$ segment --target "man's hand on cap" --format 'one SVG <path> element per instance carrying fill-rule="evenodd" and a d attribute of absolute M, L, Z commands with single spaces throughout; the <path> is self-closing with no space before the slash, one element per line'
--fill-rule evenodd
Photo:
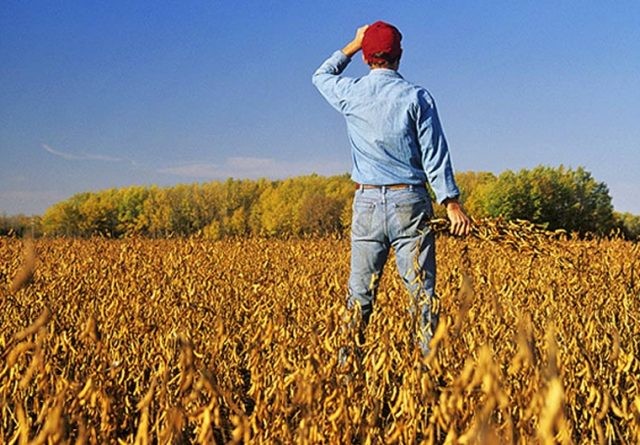
<path fill-rule="evenodd" d="M 362 26 L 357 29 L 355 39 L 354 37 L 354 42 L 357 42 L 360 46 L 361 47 L 365 32 L 369 26 L 368 24 L 363 26 Z"/>
<path fill-rule="evenodd" d="M 345 46 L 342 51 L 346 56 L 351 57 L 359 51 L 362 47 L 362 41 L 364 37 L 364 34 L 369 25 L 365 25 L 358 28 L 355 35 L 354 39 Z"/>

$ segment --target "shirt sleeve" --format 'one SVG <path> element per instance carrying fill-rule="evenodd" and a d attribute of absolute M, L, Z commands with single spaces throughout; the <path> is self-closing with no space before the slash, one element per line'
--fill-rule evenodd
<path fill-rule="evenodd" d="M 354 80 L 340 75 L 352 60 L 339 50 L 335 52 L 326 60 L 322 64 L 314 73 L 312 77 L 312 82 L 329 104 L 339 111 L 343 110 L 345 92 Z"/>
<path fill-rule="evenodd" d="M 417 131 L 421 149 L 422 164 L 429 183 L 435 194 L 437 202 L 441 204 L 447 199 L 459 197 L 460 193 L 455 180 L 447 142 L 443 132 L 434 100 L 424 89 L 419 96 L 417 115 Z"/>

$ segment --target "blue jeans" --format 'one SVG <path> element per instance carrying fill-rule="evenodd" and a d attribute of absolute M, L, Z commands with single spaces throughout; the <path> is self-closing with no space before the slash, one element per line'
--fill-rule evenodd
<path fill-rule="evenodd" d="M 361 330 L 367 324 L 373 309 L 378 284 L 391 247 L 395 250 L 397 268 L 411 297 L 411 314 L 419 314 L 417 332 L 419 344 L 425 356 L 429 351 L 428 345 L 437 325 L 438 317 L 432 310 L 436 297 L 435 290 L 435 236 L 428 224 L 433 214 L 430 197 L 424 187 L 416 186 L 404 189 L 391 189 L 384 187 L 377 189 L 366 189 L 360 188 L 356 191 L 353 204 L 353 215 L 351 231 L 351 268 L 349 287 L 348 307 L 351 309 L 358 305 L 362 315 Z"/>

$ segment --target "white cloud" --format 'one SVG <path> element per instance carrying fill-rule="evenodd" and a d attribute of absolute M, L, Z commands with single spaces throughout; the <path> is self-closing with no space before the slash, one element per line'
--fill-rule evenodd
<path fill-rule="evenodd" d="M 101 161 L 110 162 L 127 162 L 135 165 L 136 163 L 130 159 L 118 157 L 109 156 L 100 154 L 85 154 L 87 153 L 77 154 L 69 153 L 54 149 L 46 144 L 41 144 L 42 148 L 46 151 L 56 156 L 63 158 L 63 159 L 76 161 L 85 160 Z"/>
<path fill-rule="evenodd" d="M 315 161 L 311 160 L 299 161 L 284 161 L 271 158 L 247 157 L 228 157 L 220 164 L 198 162 L 166 167 L 158 170 L 160 173 L 191 178 L 210 179 L 222 179 L 230 177 L 239 178 L 253 178 L 265 177 L 273 179 L 314 173 L 326 175 L 345 173 L 349 166 L 337 161 Z"/>

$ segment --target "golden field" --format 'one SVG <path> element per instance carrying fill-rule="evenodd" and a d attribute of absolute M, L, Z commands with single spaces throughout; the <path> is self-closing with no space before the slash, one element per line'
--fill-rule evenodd
<path fill-rule="evenodd" d="M 348 239 L 206 241 L 194 239 L 153 240 L 143 239 L 40 239 L 32 246 L 11 238 L 0 238 L 0 443 L 463 443 L 640 443 L 640 245 L 620 240 L 570 240 L 546 235 L 525 226 L 504 229 L 477 227 L 475 235 L 461 240 L 439 235 L 437 247 L 441 322 L 429 357 L 423 358 L 414 343 L 408 296 L 390 258 L 359 361 L 352 355 L 345 364 L 338 363 L 338 349 L 355 341 L 344 327 L 344 303 L 349 265 Z"/>

